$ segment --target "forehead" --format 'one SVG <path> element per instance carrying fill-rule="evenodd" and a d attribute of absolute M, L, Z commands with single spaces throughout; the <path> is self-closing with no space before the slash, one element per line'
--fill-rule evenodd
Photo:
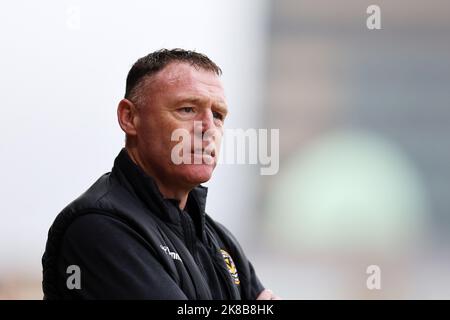
<path fill-rule="evenodd" d="M 150 80 L 153 91 L 156 90 L 158 95 L 167 95 L 173 97 L 173 98 L 187 96 L 197 96 L 225 102 L 225 97 L 223 87 L 219 77 L 214 72 L 195 67 L 187 63 L 180 63 L 171 63 L 158 73 Z"/>

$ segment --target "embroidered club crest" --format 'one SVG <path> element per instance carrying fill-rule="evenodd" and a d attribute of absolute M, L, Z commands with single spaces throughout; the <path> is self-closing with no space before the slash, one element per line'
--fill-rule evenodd
<path fill-rule="evenodd" d="M 237 269 L 231 257 L 228 252 L 222 249 L 221 248 L 221 252 L 224 260 L 232 278 L 235 284 L 239 286 L 240 282 L 238 274 Z"/>

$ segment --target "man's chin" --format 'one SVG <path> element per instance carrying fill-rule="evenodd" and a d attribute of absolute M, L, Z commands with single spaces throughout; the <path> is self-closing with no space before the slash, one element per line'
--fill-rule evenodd
<path fill-rule="evenodd" d="M 183 176 L 188 180 L 190 184 L 195 185 L 195 186 L 208 181 L 211 179 L 214 168 L 214 166 L 213 165 L 201 164 L 193 164 L 189 165 L 186 165 L 184 169 Z"/>

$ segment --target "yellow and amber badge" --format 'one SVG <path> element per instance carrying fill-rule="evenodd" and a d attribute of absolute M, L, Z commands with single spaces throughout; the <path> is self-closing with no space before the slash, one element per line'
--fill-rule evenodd
<path fill-rule="evenodd" d="M 222 249 L 221 248 L 221 252 L 224 260 L 232 278 L 235 284 L 239 286 L 240 282 L 236 266 L 235 265 L 232 258 L 231 257 L 228 252 Z"/>

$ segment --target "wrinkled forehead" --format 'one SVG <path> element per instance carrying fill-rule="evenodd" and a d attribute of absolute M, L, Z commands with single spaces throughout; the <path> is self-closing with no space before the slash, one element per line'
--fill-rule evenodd
<path fill-rule="evenodd" d="M 149 80 L 150 80 L 152 88 L 162 93 L 173 95 L 198 95 L 208 97 L 225 103 L 225 96 L 223 87 L 219 77 L 212 71 L 207 70 L 185 63 L 171 63 Z"/>

